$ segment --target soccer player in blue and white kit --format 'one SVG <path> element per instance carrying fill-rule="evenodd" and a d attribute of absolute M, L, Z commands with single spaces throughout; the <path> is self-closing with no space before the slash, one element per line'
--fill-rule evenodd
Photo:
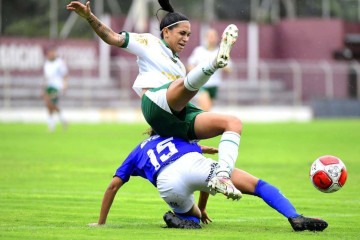
<path fill-rule="evenodd" d="M 157 188 L 160 195 L 169 206 L 173 212 L 168 212 L 164 215 L 164 219 L 168 227 L 177 228 L 201 228 L 200 221 L 207 224 L 211 221 L 206 212 L 206 206 L 209 194 L 213 195 L 217 193 L 208 187 L 208 182 L 215 174 L 214 170 L 218 163 L 215 161 L 202 155 L 202 149 L 210 154 L 214 149 L 207 147 L 201 147 L 195 142 L 190 142 L 180 138 L 172 137 L 162 137 L 156 135 L 150 137 L 137 146 L 127 157 L 117 170 L 104 195 L 99 218 L 97 223 L 90 224 L 90 226 L 96 226 L 105 224 L 111 206 L 117 192 L 129 180 L 131 176 L 139 176 L 148 180 Z M 236 187 L 245 194 L 254 195 L 260 197 L 270 206 L 287 218 L 295 231 L 311 230 L 312 231 L 322 231 L 327 227 L 327 223 L 320 219 L 304 217 L 297 213 L 296 209 L 286 197 L 275 187 L 264 181 L 259 179 L 248 173 L 242 170 L 235 168 L 233 173 L 231 179 Z M 194 191 L 201 191 L 198 206 L 194 200 Z"/>

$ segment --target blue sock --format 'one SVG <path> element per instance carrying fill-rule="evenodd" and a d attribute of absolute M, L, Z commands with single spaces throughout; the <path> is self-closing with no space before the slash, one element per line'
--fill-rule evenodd
<path fill-rule="evenodd" d="M 270 206 L 276 210 L 287 218 L 292 217 L 296 217 L 300 215 L 297 213 L 295 208 L 287 198 L 275 187 L 264 181 L 260 179 L 257 184 L 255 188 L 255 195 L 261 198 Z"/>
<path fill-rule="evenodd" d="M 195 222 L 196 223 L 200 224 L 200 219 L 194 216 L 189 215 L 185 214 L 175 213 L 176 215 L 177 216 L 181 219 L 190 220 Z"/>

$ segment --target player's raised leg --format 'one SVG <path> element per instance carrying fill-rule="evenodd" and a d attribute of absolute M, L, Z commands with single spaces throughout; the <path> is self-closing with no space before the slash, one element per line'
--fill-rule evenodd
<path fill-rule="evenodd" d="M 235 165 L 236 160 L 238 155 L 238 151 L 240 142 L 240 131 L 234 131 L 230 130 L 223 133 L 218 147 L 219 151 L 219 166 L 216 172 L 216 176 L 210 180 L 208 186 L 216 191 L 221 193 L 234 200 L 239 200 L 242 196 L 241 192 L 235 187 L 231 181 L 230 177 Z M 233 45 L 236 41 L 238 36 L 238 28 L 234 24 L 230 24 L 224 31 L 222 35 L 218 54 L 213 64 L 218 68 L 224 68 L 228 63 L 230 56 L 231 49 Z"/>
<path fill-rule="evenodd" d="M 240 141 L 240 136 L 239 131 L 225 131 L 221 137 L 219 145 L 219 166 L 216 172 L 216 177 L 212 178 L 209 182 L 208 186 L 216 191 L 221 193 L 234 200 L 237 199 L 237 200 L 241 198 L 241 193 L 233 184 L 230 179 L 231 173 L 234 168 L 238 153 Z M 230 56 L 231 49 L 235 42 L 238 36 L 238 28 L 233 24 L 228 25 L 222 35 L 218 54 L 213 64 L 218 68 L 224 68 L 228 63 Z"/>
<path fill-rule="evenodd" d="M 218 53 L 215 59 L 204 63 L 199 65 L 189 72 L 187 76 L 184 81 L 184 84 L 187 89 L 191 91 L 197 91 L 208 81 L 210 77 L 217 69 L 226 67 L 228 63 L 230 58 L 230 54 L 232 47 L 236 41 L 238 36 L 238 29 L 235 24 L 231 24 L 227 26 L 222 35 Z"/>

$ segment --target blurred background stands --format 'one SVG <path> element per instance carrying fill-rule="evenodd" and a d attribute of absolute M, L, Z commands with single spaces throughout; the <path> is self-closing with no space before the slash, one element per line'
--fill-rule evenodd
<path fill-rule="evenodd" d="M 194 47 L 202 42 L 201 35 L 210 26 L 221 32 L 228 23 L 235 23 L 239 28 L 241 34 L 232 54 L 235 70 L 229 75 L 224 76 L 224 83 L 220 89 L 219 96 L 216 106 L 221 107 L 272 106 L 309 107 L 315 117 L 360 117 L 360 67 L 358 61 L 360 57 L 360 0 L 253 0 L 244 1 L 228 0 L 216 1 L 212 0 L 192 1 L 171 0 L 177 12 L 183 12 L 192 20 L 192 39 L 180 57 L 185 63 Z M 17 0 L 2 0 L 0 6 L 0 110 L 39 109 L 43 107 L 40 95 L 40 89 L 42 78 L 43 49 L 54 43 L 59 46 L 59 53 L 66 61 L 70 70 L 69 88 L 61 103 L 63 107 L 77 109 L 106 109 L 139 108 L 140 101 L 131 88 L 138 71 L 135 58 L 121 49 L 111 48 L 96 37 L 87 23 L 65 9 L 62 2 L 57 0 L 41 1 L 30 0 L 25 2 Z M 151 32 L 158 36 L 158 21 L 153 15 L 159 7 L 156 0 L 98 0 L 92 2 L 92 9 L 102 20 L 117 31 Z"/>

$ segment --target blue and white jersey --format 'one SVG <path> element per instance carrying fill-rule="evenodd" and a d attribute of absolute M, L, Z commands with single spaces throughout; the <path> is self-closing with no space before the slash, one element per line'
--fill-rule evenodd
<path fill-rule="evenodd" d="M 145 140 L 132 151 L 113 175 L 121 178 L 125 182 L 129 181 L 130 176 L 140 176 L 150 181 L 156 187 L 156 178 L 158 173 L 162 168 L 170 163 L 175 161 L 185 154 L 192 152 L 197 152 L 202 153 L 200 146 L 194 142 L 189 142 L 183 139 L 174 137 L 161 137 L 158 134 Z"/>

